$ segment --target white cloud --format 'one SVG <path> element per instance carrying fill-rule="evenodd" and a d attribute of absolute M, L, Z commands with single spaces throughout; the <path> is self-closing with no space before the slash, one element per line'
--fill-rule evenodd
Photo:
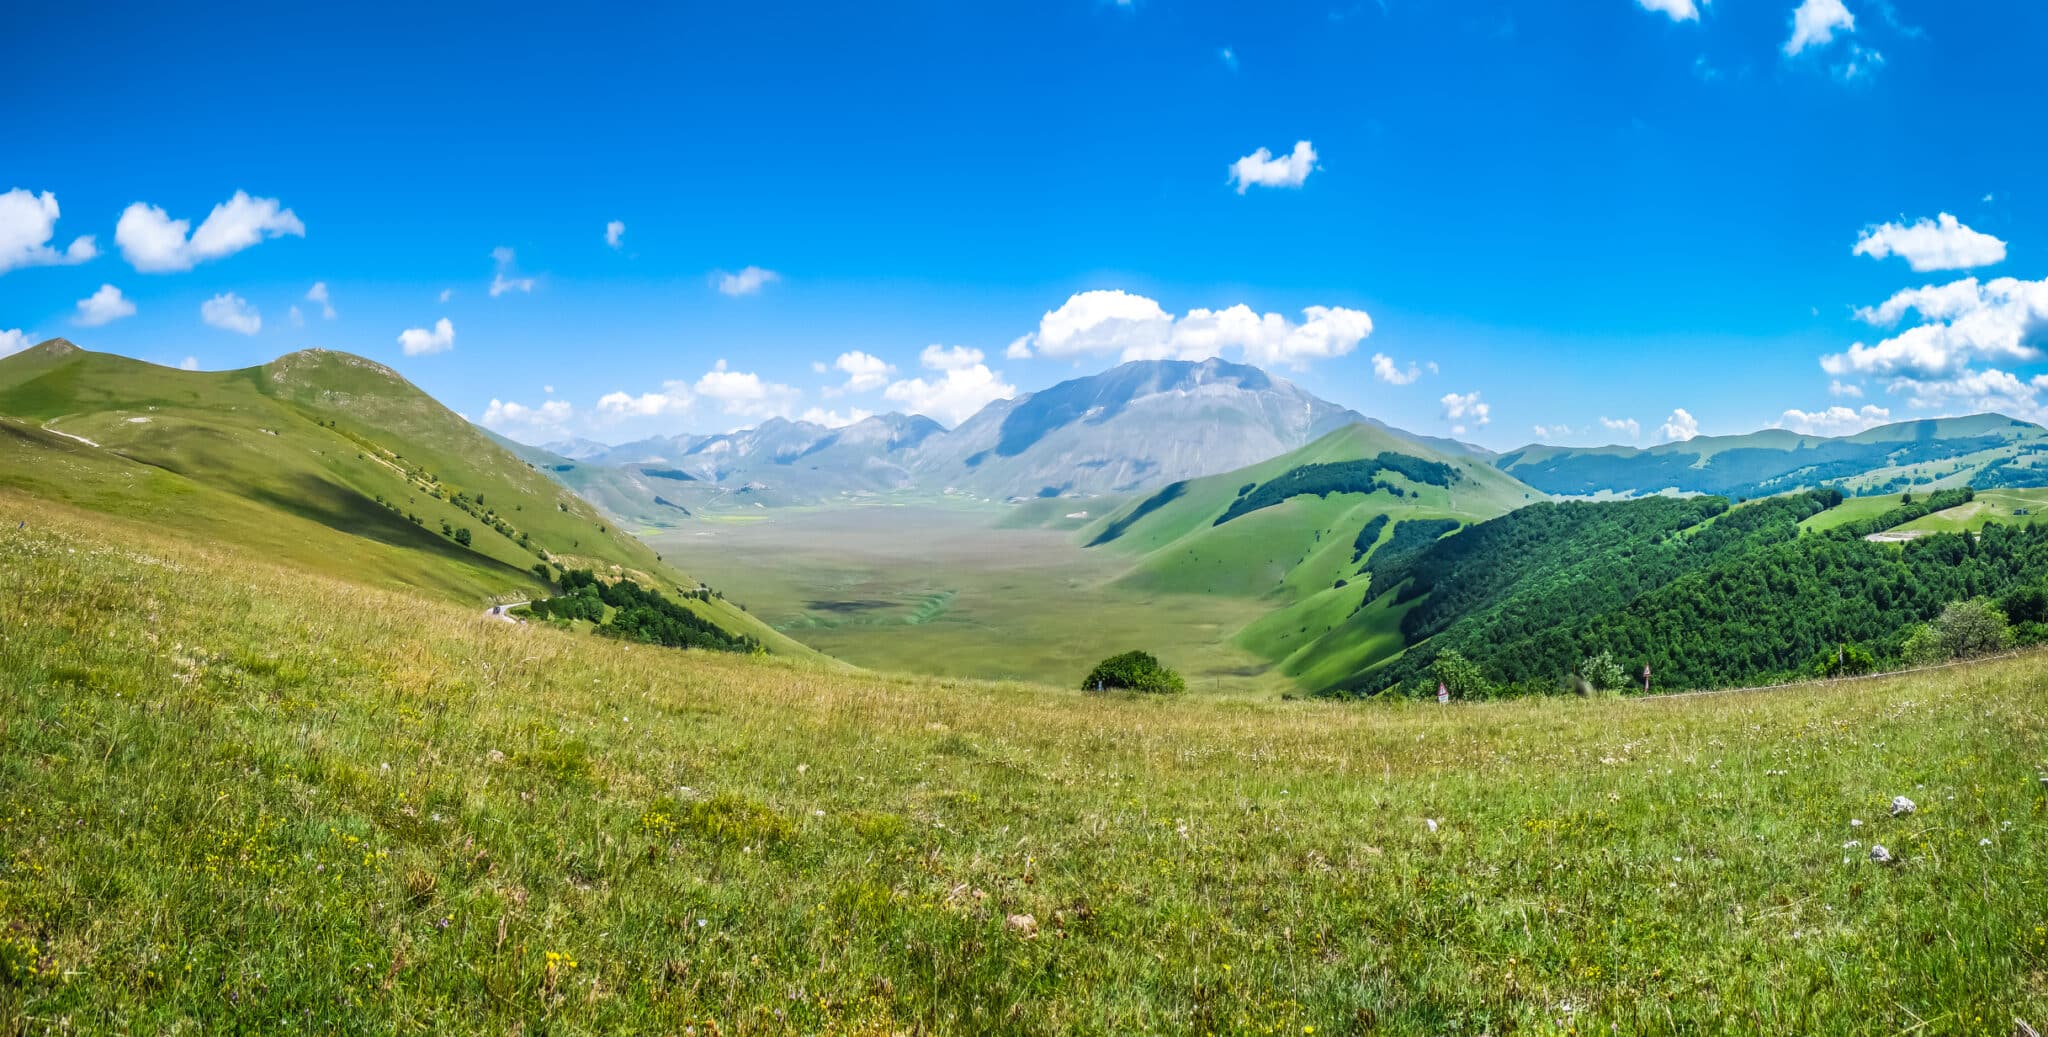
<path fill-rule="evenodd" d="M 314 283 L 305 295 L 306 300 L 318 303 L 322 309 L 322 315 L 324 319 L 332 320 L 337 317 L 337 313 L 331 302 L 330 293 L 327 284 L 323 281 Z"/>
<path fill-rule="evenodd" d="M 1239 59 L 1233 48 L 1227 46 L 1219 49 L 1218 54 L 1219 58 L 1230 71 L 1235 72 L 1239 69 Z"/>
<path fill-rule="evenodd" d="M 1244 195 L 1251 186 L 1299 188 L 1315 168 L 1318 156 L 1310 141 L 1302 140 L 1297 142 L 1289 155 L 1276 159 L 1267 148 L 1261 147 L 1254 152 L 1235 161 L 1230 168 L 1230 181 L 1236 185 L 1237 194 Z"/>
<path fill-rule="evenodd" d="M 869 392 L 885 387 L 896 368 L 878 357 L 858 350 L 841 353 L 829 367 L 821 362 L 814 365 L 814 369 L 820 372 L 830 369 L 836 369 L 848 375 L 847 381 L 837 391 L 841 393 Z"/>
<path fill-rule="evenodd" d="M 940 371 L 946 371 L 967 368 L 982 364 L 985 358 L 981 350 L 963 346 L 943 347 L 933 343 L 920 352 L 920 363 L 927 368 Z"/>
<path fill-rule="evenodd" d="M 719 292 L 728 296 L 741 296 L 758 294 L 765 286 L 781 280 L 781 275 L 774 271 L 750 265 L 737 272 L 716 271 L 712 275 L 712 282 Z"/>
<path fill-rule="evenodd" d="M 94 238 L 88 235 L 76 238 L 61 252 L 50 246 L 61 211 L 54 193 L 46 191 L 38 195 L 24 189 L 16 188 L 0 195 L 0 274 L 12 269 L 43 265 L 68 265 L 82 263 L 95 258 L 98 253 Z"/>
<path fill-rule="evenodd" d="M 1884 55 L 1877 50 L 1852 43 L 1848 49 L 1849 56 L 1846 60 L 1832 67 L 1832 72 L 1844 82 L 1855 82 L 1870 77 L 1885 64 Z"/>
<path fill-rule="evenodd" d="M 2039 358 L 2038 342 L 2048 333 L 2048 279 L 2032 282 L 2003 277 L 1981 284 L 1973 278 L 1945 285 L 1906 290 L 1874 309 L 1859 310 L 1857 314 L 1873 324 L 1895 323 L 1908 312 L 1918 312 L 1924 321 L 1874 345 L 1855 343 L 1847 352 L 1823 356 L 1821 366 L 1830 376 L 1902 374 L 1929 377 L 1956 373 L 1977 358 L 2024 362 Z"/>
<path fill-rule="evenodd" d="M 529 276 L 513 276 L 517 253 L 510 247 L 499 246 L 492 250 L 491 255 L 495 265 L 495 271 L 487 294 L 494 298 L 510 292 L 530 293 L 536 285 L 536 279 Z"/>
<path fill-rule="evenodd" d="M 1793 13 L 1791 35 L 1782 49 L 1786 56 L 1794 56 L 1811 47 L 1824 46 L 1833 40 L 1836 31 L 1853 32 L 1855 27 L 1854 18 L 1840 0 L 1804 0 Z"/>
<path fill-rule="evenodd" d="M 1160 348 L 1172 334 L 1173 318 L 1152 299 L 1120 290 L 1090 290 L 1073 295 L 1056 310 L 1044 314 L 1032 343 L 1040 355 L 1063 358 L 1101 352 L 1122 352 L 1128 357 Z"/>
<path fill-rule="evenodd" d="M 1375 376 L 1380 380 L 1389 384 L 1406 386 L 1413 383 L 1421 377 L 1422 369 L 1411 361 L 1405 370 L 1398 367 L 1393 359 L 1383 354 L 1375 353 L 1371 359 Z"/>
<path fill-rule="evenodd" d="M 1698 421 L 1685 408 L 1676 408 L 1660 428 L 1659 433 L 1665 440 L 1670 442 L 1687 441 L 1699 435 Z"/>
<path fill-rule="evenodd" d="M 620 391 L 605 394 L 598 400 L 598 409 L 603 416 L 615 419 L 653 417 L 686 413 L 692 406 L 693 396 L 687 383 L 673 380 L 665 383 L 662 391 L 643 393 L 637 396 Z"/>
<path fill-rule="evenodd" d="M 2048 421 L 2048 406 L 2044 406 L 2041 397 L 2048 389 L 2048 375 L 2036 375 L 2030 381 L 2001 369 L 1966 370 L 1946 379 L 1903 377 L 1893 380 L 1887 387 L 1887 392 L 1906 396 L 1909 406 L 1918 409 L 1936 409 L 1951 413 L 1998 412 L 2036 422 Z"/>
<path fill-rule="evenodd" d="M 98 290 L 89 297 L 78 301 L 76 306 L 79 313 L 74 322 L 82 326 L 97 327 L 134 314 L 137 309 L 133 302 L 124 297 L 120 289 L 111 284 L 102 284 Z"/>
<path fill-rule="evenodd" d="M 608 246 L 617 249 L 621 247 L 625 226 L 624 221 L 612 220 L 607 223 L 605 229 L 605 240 Z"/>
<path fill-rule="evenodd" d="M 533 408 L 516 402 L 494 399 L 490 400 L 481 423 L 486 427 L 503 434 L 559 434 L 573 415 L 573 406 L 564 400 L 548 400 Z"/>
<path fill-rule="evenodd" d="M 812 407 L 804 411 L 799 420 L 831 428 L 839 428 L 854 424 L 873 416 L 873 412 L 859 408 L 850 408 L 845 414 L 816 407 Z"/>
<path fill-rule="evenodd" d="M 0 357 L 6 357 L 30 348 L 34 344 L 26 333 L 20 329 L 0 329 Z"/>
<path fill-rule="evenodd" d="M 219 294 L 201 305 L 202 319 L 206 324 L 245 335 L 253 336 L 261 330 L 261 319 L 257 309 L 233 292 Z"/>
<path fill-rule="evenodd" d="M 188 235 L 189 220 L 172 220 L 164 209 L 141 202 L 130 204 L 117 221 L 115 239 L 127 261 L 138 271 L 156 273 L 188 270 L 200 263 L 226 257 L 266 240 L 286 236 L 305 237 L 305 227 L 295 213 L 273 198 L 254 198 L 239 190 L 229 200 L 214 207 L 199 227 Z"/>
<path fill-rule="evenodd" d="M 1636 0 L 1642 9 L 1667 15 L 1674 21 L 1697 21 L 1699 17 L 1699 10 L 1695 0 Z"/>
<path fill-rule="evenodd" d="M 1035 354 L 1060 359 L 1094 353 L 1117 353 L 1125 361 L 1151 359 L 1205 359 L 1237 348 L 1248 362 L 1265 365 L 1280 364 L 1303 368 L 1309 361 L 1348 354 L 1373 331 L 1370 317 L 1362 311 L 1314 305 L 1303 310 L 1304 320 L 1298 325 L 1275 313 L 1259 314 L 1241 303 L 1219 311 L 1196 307 L 1178 320 L 1152 299 L 1119 290 L 1094 290 L 1076 294 L 1042 317 L 1038 332 L 1012 343 L 1005 354 L 1015 359 Z"/>
<path fill-rule="evenodd" d="M 1475 391 L 1467 394 L 1449 393 L 1441 398 L 1444 420 L 1452 423 L 1452 434 L 1463 434 L 1471 427 L 1482 427 L 1490 423 L 1490 405 L 1481 401 L 1481 393 Z"/>
<path fill-rule="evenodd" d="M 1967 269 L 2002 262 L 2006 257 L 2006 243 L 1996 237 L 1973 230 L 1948 213 L 1942 212 L 1935 221 L 1922 218 L 1909 226 L 1890 222 L 1864 230 L 1853 248 L 1853 254 L 1882 259 L 1895 255 L 1905 259 L 1915 272 Z"/>
<path fill-rule="evenodd" d="M 932 379 L 916 378 L 897 381 L 888 386 L 884 394 L 886 398 L 903 404 L 906 411 L 925 415 L 949 427 L 954 427 L 994 400 L 1012 397 L 1016 392 L 1016 386 L 1003 382 L 1000 374 L 978 362 L 970 365 L 945 368 L 941 375 Z"/>
<path fill-rule="evenodd" d="M 397 339 L 406 356 L 433 355 L 453 348 L 455 332 L 451 321 L 445 317 L 438 320 L 431 329 L 421 328 L 411 328 L 403 330 Z"/>
<path fill-rule="evenodd" d="M 448 302 L 452 297 L 454 293 L 452 288 L 444 288 L 438 295 L 438 301 L 442 303 Z"/>
<path fill-rule="evenodd" d="M 1625 433 L 1629 438 L 1634 439 L 1640 438 L 1641 430 L 1639 422 L 1632 418 L 1624 419 L 1611 419 L 1603 416 L 1599 418 L 1600 425 L 1605 429 L 1612 432 Z"/>
<path fill-rule="evenodd" d="M 1575 430 L 1567 424 L 1553 425 L 1548 426 L 1539 424 L 1532 426 L 1533 433 L 1538 440 L 1549 441 L 1565 438 L 1577 434 Z"/>
<path fill-rule="evenodd" d="M 1028 359 L 1032 357 L 1032 337 L 1029 333 L 1012 341 L 1005 350 L 1005 357 L 1009 359 Z"/>
<path fill-rule="evenodd" d="M 725 359 L 719 359 L 712 370 L 703 375 L 692 387 L 697 396 L 719 401 L 725 413 L 752 418 L 788 417 L 802 394 L 790 386 L 763 381 L 756 373 L 731 371 Z"/>
<path fill-rule="evenodd" d="M 199 362 L 195 356 L 187 356 L 178 365 L 180 370 L 187 371 L 197 371 L 199 368 Z"/>
<path fill-rule="evenodd" d="M 1862 398 L 1864 394 L 1863 389 L 1857 384 L 1835 380 L 1830 382 L 1828 391 L 1830 395 L 1839 398 Z"/>
<path fill-rule="evenodd" d="M 1859 409 L 1836 405 L 1820 411 L 1808 412 L 1794 408 L 1786 410 L 1776 422 L 1776 426 L 1804 435 L 1831 436 L 1851 435 L 1890 421 L 1891 414 L 1888 409 L 1868 404 Z"/>

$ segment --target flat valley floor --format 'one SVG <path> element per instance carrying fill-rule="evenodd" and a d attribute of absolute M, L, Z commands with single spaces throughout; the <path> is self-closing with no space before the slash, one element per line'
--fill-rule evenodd
<path fill-rule="evenodd" d="M 733 595 L 755 615 L 816 649 L 865 668 L 945 676 L 1029 680 L 1072 686 L 1101 658 L 1138 647 L 1153 652 L 1186 675 L 1195 691 L 1253 691 L 1292 685 L 1267 673 L 1264 660 L 1231 644 L 1233 635 L 1271 608 L 1271 603 L 1225 596 L 1155 594 L 1114 584 L 1130 560 L 1110 552 L 1083 550 L 1070 530 L 1001 527 L 1007 508 L 908 504 L 777 510 L 762 517 L 715 517 L 693 528 L 642 535 L 667 559 L 716 588 L 748 588 Z"/>

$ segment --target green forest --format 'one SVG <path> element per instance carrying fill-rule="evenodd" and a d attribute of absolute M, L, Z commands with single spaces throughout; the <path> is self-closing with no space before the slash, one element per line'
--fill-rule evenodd
<path fill-rule="evenodd" d="M 1296 496 L 1385 491 L 1397 497 L 1406 497 L 1408 490 L 1378 477 L 1387 471 L 1398 474 L 1415 483 L 1447 487 L 1457 482 L 1462 476 L 1452 465 L 1392 452 L 1383 452 L 1372 458 L 1298 466 L 1262 484 L 1246 484 L 1239 496 L 1213 523 L 1219 526 L 1245 514 L 1276 505 Z"/>
<path fill-rule="evenodd" d="M 593 623 L 600 634 L 630 641 L 674 647 L 745 653 L 758 652 L 762 647 L 752 637 L 731 635 L 684 606 L 625 578 L 607 583 L 588 570 L 564 570 L 560 578 L 560 595 L 531 602 L 525 607 L 534 617 L 572 621 L 579 620 Z"/>
<path fill-rule="evenodd" d="M 1408 651 L 1326 694 L 1349 696 L 1432 689 L 1446 671 L 1460 673 L 1481 694 L 1535 694 L 1565 690 L 1600 656 L 1636 677 L 1649 666 L 1654 689 L 1724 687 L 1839 671 L 1851 659 L 1886 668 L 1911 661 L 1911 638 L 1953 604 L 1984 598 L 2021 641 L 2043 639 L 2039 603 L 2048 592 L 2048 528 L 1992 524 L 1979 535 L 1935 534 L 1901 544 L 1868 542 L 1863 537 L 1972 500 L 1968 488 L 1906 498 L 1883 515 L 1820 532 L 1801 528 L 1801 522 L 1843 501 L 1836 490 L 1810 491 L 1733 506 L 1725 497 L 1703 497 L 1536 504 L 1396 556 L 1392 539 L 1373 555 L 1371 597 L 1411 606 L 1399 623 Z"/>

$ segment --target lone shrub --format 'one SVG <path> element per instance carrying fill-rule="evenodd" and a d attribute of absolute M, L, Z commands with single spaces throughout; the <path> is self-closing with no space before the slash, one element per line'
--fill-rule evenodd
<path fill-rule="evenodd" d="M 1913 663 L 1930 664 L 1968 658 L 2001 651 L 2012 646 L 2013 635 L 2005 613 L 1987 599 L 1979 598 L 1950 603 L 1935 620 L 1914 630 L 1905 643 L 1904 654 Z"/>
<path fill-rule="evenodd" d="M 1185 682 L 1180 675 L 1164 666 L 1155 656 L 1143 651 L 1132 651 L 1106 659 L 1097 665 L 1082 683 L 1082 690 L 1098 690 L 1125 689 L 1151 693 L 1180 693 L 1185 691 Z"/>

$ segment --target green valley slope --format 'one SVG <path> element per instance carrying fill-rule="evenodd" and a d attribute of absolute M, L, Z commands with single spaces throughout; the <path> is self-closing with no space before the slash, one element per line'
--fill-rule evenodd
<path fill-rule="evenodd" d="M 256 551 L 296 565 L 372 583 L 410 587 L 480 605 L 546 593 L 531 569 L 543 557 L 563 567 L 615 572 L 661 588 L 696 586 L 639 541 L 384 366 L 346 353 L 305 350 L 262 366 L 223 372 L 187 372 L 80 349 L 65 340 L 53 340 L 0 361 L 0 486 Z M 807 650 L 717 599 L 690 605 L 713 623 L 790 653 Z"/>
<path fill-rule="evenodd" d="M 1544 496 L 1474 457 L 1447 453 L 1380 427 L 1358 424 L 1339 429 L 1296 451 L 1230 473 L 1176 483 L 1109 513 L 1081 533 L 1093 549 L 1129 555 L 1132 567 L 1120 582 L 1142 590 L 1217 594 L 1268 599 L 1273 610 L 1235 636 L 1238 645 L 1276 664 L 1280 672 L 1312 688 L 1325 682 L 1325 673 L 1348 673 L 1399 648 L 1381 629 L 1350 621 L 1368 590 L 1359 574 L 1383 545 L 1404 543 L 1418 530 L 1433 538 L 1457 527 L 1494 518 Z M 1381 466 L 1381 458 L 1414 474 Z"/>

